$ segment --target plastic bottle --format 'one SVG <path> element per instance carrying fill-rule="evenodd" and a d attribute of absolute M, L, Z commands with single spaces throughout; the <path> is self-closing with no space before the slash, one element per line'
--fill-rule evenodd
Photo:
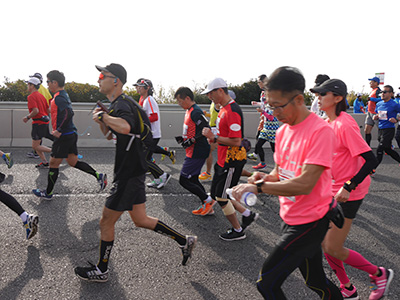
<path fill-rule="evenodd" d="M 244 194 L 243 192 L 240 202 L 248 206 L 253 206 L 256 204 L 257 200 L 257 196 L 253 193 L 249 192 L 245 192 Z M 231 199 L 236 200 L 232 195 L 232 188 L 228 188 L 227 190 L 226 188 L 226 193 L 228 194 Z"/>

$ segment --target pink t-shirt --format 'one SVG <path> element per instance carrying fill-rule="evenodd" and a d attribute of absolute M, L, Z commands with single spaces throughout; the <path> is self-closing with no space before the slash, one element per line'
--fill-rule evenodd
<path fill-rule="evenodd" d="M 343 111 L 334 121 L 333 121 L 330 124 L 334 131 L 336 137 L 336 141 L 333 159 L 332 174 L 333 181 L 332 192 L 333 197 L 337 193 L 344 183 L 354 177 L 366 161 L 359 155 L 372 150 L 371 149 L 362 137 L 358 125 L 352 116 Z M 357 186 L 357 188 L 350 193 L 350 197 L 348 201 L 355 200 L 362 200 L 368 192 L 371 180 L 369 175 Z"/>
<path fill-rule="evenodd" d="M 332 199 L 332 184 L 331 169 L 335 137 L 333 131 L 327 123 L 315 114 L 310 113 L 308 117 L 300 123 L 293 126 L 285 124 L 279 128 L 276 134 L 276 149 L 274 155 L 275 161 L 279 168 L 279 176 L 280 180 L 287 180 L 301 175 L 303 165 L 317 165 L 326 167 L 310 194 L 306 195 L 288 196 L 279 196 L 280 206 L 280 216 L 286 224 L 295 225 L 306 224 L 321 219 L 327 212 Z"/>

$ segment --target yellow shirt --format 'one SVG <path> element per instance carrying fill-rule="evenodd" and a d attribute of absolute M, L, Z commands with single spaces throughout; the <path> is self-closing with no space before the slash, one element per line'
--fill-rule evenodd
<path fill-rule="evenodd" d="M 41 84 L 38 90 L 39 93 L 43 95 L 46 99 L 48 104 L 49 104 L 49 102 L 52 98 L 52 96 L 48 89 L 46 88 L 42 85 Z"/>

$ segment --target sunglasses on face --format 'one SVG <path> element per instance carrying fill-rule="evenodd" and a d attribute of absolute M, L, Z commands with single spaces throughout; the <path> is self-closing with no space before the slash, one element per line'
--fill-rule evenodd
<path fill-rule="evenodd" d="M 115 78 L 117 77 L 113 76 L 106 75 L 102 73 L 100 73 L 99 78 L 99 80 L 103 80 L 107 77 L 111 78 Z"/>
<path fill-rule="evenodd" d="M 323 96 L 322 97 L 327 95 L 328 92 L 321 92 L 319 95 Z M 335 93 L 331 93 L 335 96 L 341 96 Z"/>
<path fill-rule="evenodd" d="M 390 93 L 392 92 L 389 91 L 382 91 L 383 94 Z"/>

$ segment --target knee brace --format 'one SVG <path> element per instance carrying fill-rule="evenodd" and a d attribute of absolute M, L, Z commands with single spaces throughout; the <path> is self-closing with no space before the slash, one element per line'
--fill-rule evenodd
<path fill-rule="evenodd" d="M 225 216 L 231 215 L 231 214 L 235 213 L 235 209 L 233 205 L 229 199 L 225 199 L 217 197 L 216 196 L 216 200 L 217 200 L 219 205 L 220 205 Z M 222 206 L 226 205 L 223 208 Z"/>

